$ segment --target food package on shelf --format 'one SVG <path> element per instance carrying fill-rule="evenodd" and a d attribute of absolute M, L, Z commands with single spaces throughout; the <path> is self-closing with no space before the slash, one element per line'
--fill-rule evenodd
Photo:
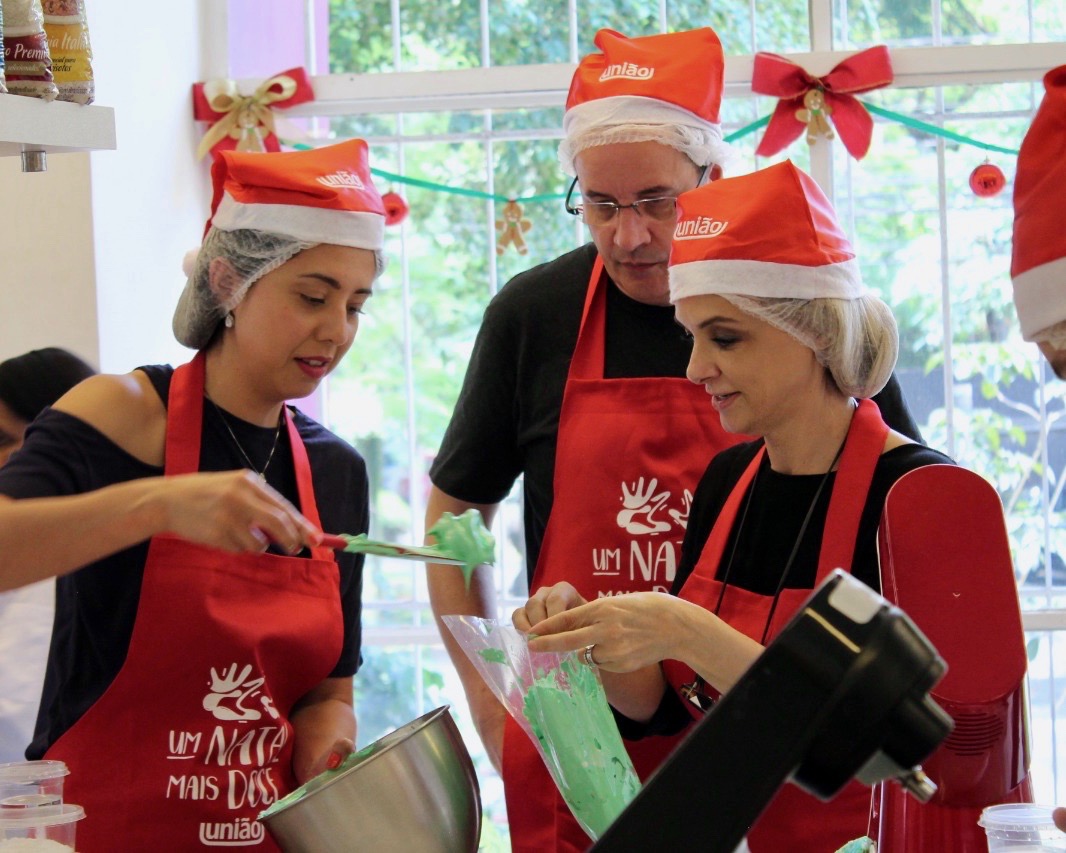
<path fill-rule="evenodd" d="M 52 100 L 59 94 L 53 78 L 47 39 L 44 28 L 41 0 L 2 0 L 4 54 L 7 88 L 10 93 Z"/>
<path fill-rule="evenodd" d="M 44 27 L 47 38 L 54 80 L 58 90 L 58 100 L 87 104 L 94 100 L 95 89 L 89 33 L 86 17 L 84 0 L 42 0 Z"/>
<path fill-rule="evenodd" d="M 4 59 L 3 36 L 3 14 L 2 5 L 0 5 L 0 94 L 7 94 L 7 90 L 5 82 L 5 66 Z"/>

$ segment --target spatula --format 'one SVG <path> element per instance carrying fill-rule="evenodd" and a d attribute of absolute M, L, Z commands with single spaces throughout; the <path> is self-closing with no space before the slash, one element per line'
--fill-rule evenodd
<path fill-rule="evenodd" d="M 366 535 L 326 534 L 321 543 L 327 547 L 352 553 L 360 553 L 461 566 L 467 587 L 474 569 L 479 565 L 494 562 L 495 550 L 495 539 L 482 522 L 480 513 L 472 508 L 458 516 L 445 512 L 428 533 L 437 539 L 436 546 L 407 546 L 369 539 Z"/>

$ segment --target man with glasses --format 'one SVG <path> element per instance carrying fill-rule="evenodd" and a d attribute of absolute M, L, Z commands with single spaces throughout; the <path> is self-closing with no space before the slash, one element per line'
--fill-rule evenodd
<path fill-rule="evenodd" d="M 567 580 L 585 598 L 671 588 L 693 490 L 712 455 L 739 439 L 724 432 L 705 391 L 685 379 L 690 350 L 669 304 L 667 265 L 675 224 L 677 196 L 720 174 L 726 151 L 719 120 L 724 65 L 721 44 L 712 29 L 704 29 L 630 39 L 607 29 L 596 34 L 597 52 L 583 58 L 575 73 L 568 96 L 559 161 L 573 180 L 565 209 L 584 218 L 593 242 L 513 278 L 488 305 L 456 409 L 430 474 L 433 485 L 425 518 L 428 530 L 443 513 L 479 508 L 488 524 L 518 477 L 522 475 L 528 591 Z M 584 850 L 590 841 L 571 818 L 529 739 L 509 718 L 444 628 L 443 639 L 461 676 L 481 739 L 504 780 L 514 851 Z M 428 581 L 434 614 L 497 615 L 490 571 L 480 569 L 467 591 L 459 574 L 429 568 Z M 664 758 L 676 740 L 655 737 L 625 744 L 642 779 Z M 893 384 L 889 423 L 912 436 L 918 432 Z"/>

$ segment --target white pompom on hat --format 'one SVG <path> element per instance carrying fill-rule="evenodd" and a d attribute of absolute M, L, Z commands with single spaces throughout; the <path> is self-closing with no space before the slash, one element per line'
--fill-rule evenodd
<path fill-rule="evenodd" d="M 678 196 L 678 219 L 673 238 L 669 271 L 671 302 L 690 296 L 711 294 L 806 299 L 829 297 L 853 300 L 867 293 L 854 251 L 837 222 L 833 208 L 815 180 L 787 161 L 745 175 L 714 181 Z"/>
<path fill-rule="evenodd" d="M 187 254 L 182 263 L 188 279 L 175 311 L 172 328 L 179 342 L 198 349 L 208 343 L 222 317 L 238 303 L 253 283 L 302 250 L 318 244 L 332 244 L 368 250 L 375 254 L 379 271 L 382 267 L 385 213 L 382 199 L 371 178 L 366 142 L 355 138 L 335 145 L 304 151 L 270 153 L 223 151 L 212 165 L 213 198 L 201 248 Z M 223 296 L 211 290 L 207 261 L 214 252 L 220 252 L 242 272 L 237 287 Z M 257 244 L 247 252 L 231 247 L 242 244 L 221 237 L 236 232 L 262 238 L 243 242 Z"/>
<path fill-rule="evenodd" d="M 631 38 L 609 29 L 601 29 L 593 39 L 600 52 L 583 57 L 574 74 L 567 99 L 559 155 L 560 165 L 569 174 L 575 174 L 574 157 L 587 147 L 618 142 L 656 141 L 673 146 L 689 156 L 699 166 L 721 162 L 729 156 L 730 146 L 723 141 L 719 115 L 723 88 L 724 60 L 720 39 L 710 27 L 693 30 Z"/>
<path fill-rule="evenodd" d="M 1048 71 L 1044 78 L 1045 95 L 1020 148 L 1014 185 L 1014 221 L 1011 272 L 1014 299 L 1023 336 L 1027 340 L 1034 340 L 1043 331 L 1066 320 L 1066 228 L 1062 225 L 1066 210 L 1066 69 L 1064 65 Z"/>

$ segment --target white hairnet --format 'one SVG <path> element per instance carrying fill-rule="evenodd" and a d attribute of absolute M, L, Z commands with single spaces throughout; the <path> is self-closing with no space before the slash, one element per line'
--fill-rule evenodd
<path fill-rule="evenodd" d="M 191 271 L 187 269 L 188 281 L 176 308 L 173 320 L 173 330 L 178 342 L 197 349 L 203 348 L 210 340 L 220 322 L 243 298 L 253 283 L 274 270 L 300 252 L 317 244 L 265 232 L 249 229 L 226 231 L 212 227 L 208 232 L 200 249 L 186 257 L 186 264 L 195 255 Z M 225 259 L 236 275 L 225 293 L 218 293 L 211 286 L 209 273 L 210 265 L 217 258 Z"/>
<path fill-rule="evenodd" d="M 188 280 L 177 305 L 173 319 L 173 330 L 178 342 L 198 350 L 207 345 L 222 319 L 243 299 L 251 285 L 303 251 L 319 244 L 252 229 L 225 230 L 211 227 L 200 248 L 189 253 L 182 265 Z M 236 274 L 224 293 L 212 289 L 209 272 L 211 263 L 217 258 L 223 258 Z M 385 265 L 383 251 L 375 251 L 375 278 L 383 272 Z"/>
<path fill-rule="evenodd" d="M 873 293 L 868 293 L 853 299 L 825 298 L 803 299 L 788 299 L 721 294 L 724 298 L 740 310 L 767 322 L 794 337 L 814 352 L 818 360 L 829 372 L 839 390 L 846 395 L 858 398 L 874 397 L 887 383 L 895 366 L 898 353 L 898 335 L 895 320 L 889 307 Z"/>
<path fill-rule="evenodd" d="M 704 167 L 712 164 L 725 165 L 733 158 L 733 149 L 718 133 L 706 128 L 680 124 L 638 123 L 623 123 L 610 125 L 592 125 L 562 140 L 558 150 L 559 162 L 565 173 L 572 176 L 576 174 L 575 159 L 580 152 L 593 147 L 619 143 L 656 142 L 673 148 L 684 154 L 698 167 Z"/>

